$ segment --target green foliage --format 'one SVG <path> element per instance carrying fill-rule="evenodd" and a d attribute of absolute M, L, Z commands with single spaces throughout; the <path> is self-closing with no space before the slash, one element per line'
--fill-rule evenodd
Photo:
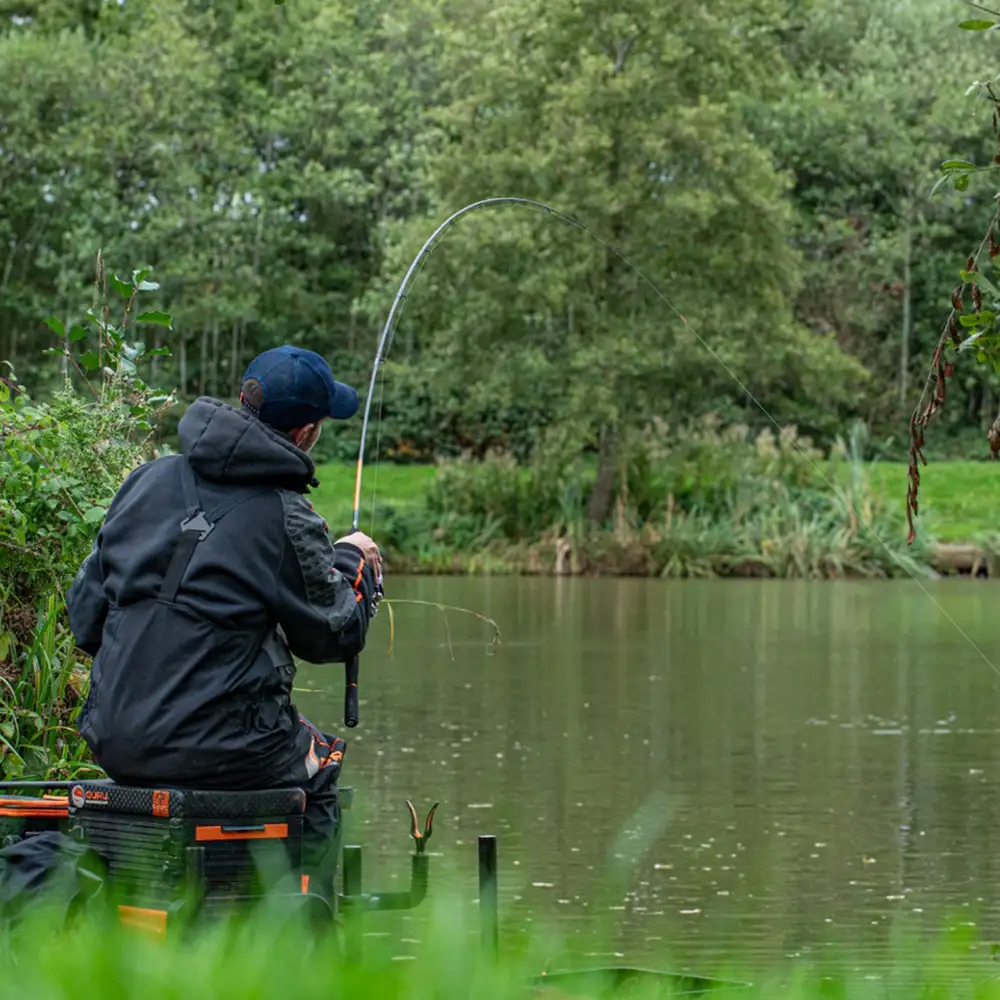
<path fill-rule="evenodd" d="M 747 109 L 775 151 L 778 163 L 793 174 L 797 243 L 803 249 L 805 281 L 796 303 L 796 314 L 818 333 L 832 332 L 843 348 L 859 358 L 873 376 L 864 389 L 862 411 L 877 437 L 897 434 L 896 459 L 906 455 L 899 430 L 913 408 L 914 395 L 926 373 L 926 351 L 933 349 L 941 330 L 942 311 L 956 266 L 983 236 L 975 215 L 993 198 L 983 184 L 934 195 L 933 182 L 944 150 L 953 154 L 951 170 L 961 161 L 984 162 L 991 160 L 989 136 L 968 121 L 976 109 L 964 93 L 971 77 L 980 70 L 985 37 L 971 39 L 954 29 L 956 4 L 950 0 L 903 4 L 891 9 L 853 0 L 835 4 L 812 0 L 801 6 L 784 45 L 796 85 L 770 106 L 756 105 Z M 971 424 L 981 430 L 995 415 L 995 381 L 981 371 L 967 373 L 955 389 L 966 401 L 951 414 L 953 428 Z"/>
<path fill-rule="evenodd" d="M 90 248 L 155 264 L 163 282 L 146 311 L 174 316 L 173 359 L 157 358 L 156 375 L 188 401 L 203 393 L 231 398 L 249 358 L 280 341 L 305 344 L 329 357 L 338 376 L 366 384 L 374 341 L 411 256 L 438 222 L 465 202 L 500 193 L 538 197 L 594 226 L 648 273 L 690 321 L 688 328 L 601 247 L 551 217 L 509 208 L 465 219 L 430 258 L 413 286 L 379 395 L 381 455 L 405 462 L 506 450 L 526 462 L 548 425 L 572 430 L 574 449 L 600 451 L 607 469 L 619 462 L 624 439 L 654 415 L 675 423 L 710 412 L 762 426 L 731 372 L 783 423 L 794 423 L 828 447 L 846 418 L 860 414 L 883 438 L 904 407 L 922 348 L 936 335 L 942 290 L 954 272 L 953 247 L 972 239 L 967 201 L 987 203 L 981 184 L 932 201 L 927 196 L 944 147 L 956 163 L 987 164 L 993 154 L 964 120 L 963 91 L 988 32 L 956 32 L 953 0 L 882 10 L 860 1 L 729 0 L 717 7 L 632 0 L 612 10 L 597 2 L 508 0 L 500 4 L 372 3 L 360 11 L 343 0 L 297 0 L 296 4 L 190 3 L 62 5 L 45 0 L 23 18 L 0 21 L 0 115 L 5 130 L 0 191 L 0 354 L 24 369 L 44 306 L 61 316 L 85 286 Z M 978 371 L 967 376 L 954 424 L 977 426 L 999 387 Z M 352 458 L 357 444 L 354 424 L 325 434 L 320 458 Z M 32 378 L 39 399 L 62 383 L 52 362 Z M 709 343 L 730 372 L 708 354 L 692 328 Z M 165 332 L 151 323 L 151 347 Z"/>
<path fill-rule="evenodd" d="M 200 3 L 106 4 L 36 0 L 0 20 L 0 357 L 32 370 L 32 398 L 58 407 L 69 359 L 55 356 L 35 367 L 39 315 L 75 350 L 72 367 L 97 377 L 102 358 L 69 315 L 88 282 L 90 248 L 156 265 L 161 287 L 146 289 L 141 314 L 156 379 L 188 401 L 203 393 L 232 399 L 248 359 L 278 342 L 300 343 L 323 352 L 339 377 L 364 387 L 377 334 L 412 256 L 439 221 L 465 203 L 501 193 L 535 197 L 580 218 L 613 242 L 663 289 L 686 323 L 599 244 L 548 215 L 515 208 L 476 213 L 450 232 L 414 282 L 376 398 L 367 454 L 404 463 L 508 453 L 529 470 L 548 470 L 552 436 L 566 454 L 586 456 L 586 472 L 556 471 L 576 491 L 556 499 L 546 471 L 527 472 L 545 516 L 608 526 L 623 465 L 644 461 L 632 441 L 654 417 L 683 429 L 709 414 L 759 430 L 769 423 L 742 387 L 783 425 L 795 425 L 828 450 L 849 418 L 865 420 L 883 456 L 902 457 L 902 425 L 956 272 L 955 248 L 978 245 L 995 152 L 970 99 L 988 92 L 979 61 L 994 39 L 989 30 L 958 31 L 954 0 L 875 7 L 863 0 L 729 0 L 719 5 L 569 0 L 351 5 L 344 0 L 298 0 L 293 4 Z M 965 404 L 948 409 L 951 448 L 993 420 L 1000 397 L 1000 374 L 983 364 L 958 366 L 949 388 Z M 489 522 L 450 525 L 469 542 L 536 522 L 536 507 L 511 496 Z M 966 356 L 988 361 L 995 349 L 992 293 L 983 285 L 984 308 L 969 312 Z M 316 454 L 323 462 L 353 458 L 357 449 L 357 421 L 327 428 Z M 629 474 L 630 503 L 644 522 L 667 488 L 637 469 Z M 724 474 L 700 474 L 699 502 L 718 513 L 729 488 Z M 400 542 L 425 524 L 400 507 L 385 528 Z M 149 422 L 175 448 L 174 414 Z M 158 356 L 171 315 L 174 357 Z M 936 172 L 953 181 L 931 197 Z M 683 508 L 687 486 L 670 485 Z"/>
<path fill-rule="evenodd" d="M 996 319 L 1000 306 L 1000 292 L 995 284 L 980 271 L 961 270 L 960 275 L 963 284 L 970 283 L 974 286 L 973 311 L 957 316 L 964 338 L 956 347 L 959 352 L 969 352 L 979 364 L 989 363 L 996 371 L 1000 371 L 1000 331 L 997 327 Z"/>
<path fill-rule="evenodd" d="M 790 958 L 749 975 L 732 975 L 732 959 L 720 954 L 713 963 L 663 951 L 638 960 L 631 953 L 606 962 L 579 954 L 567 926 L 531 924 L 528 933 L 502 933 L 500 959 L 485 955 L 479 941 L 476 908 L 453 896 L 427 900 L 419 915 L 419 935 L 394 921 L 389 931 L 366 936 L 362 955 L 348 960 L 335 933 L 317 934 L 275 901 L 246 920 L 216 923 L 161 941 L 120 927 L 112 920 L 89 916 L 69 928 L 58 927 L 54 909 L 38 905 L 14 934 L 6 934 L 0 947 L 0 998 L 14 1000 L 24 997 L 124 1000 L 138 995 L 153 1000 L 191 996 L 227 1000 L 266 1000 L 287 991 L 290 981 L 312 996 L 371 996 L 386 1000 L 463 1000 L 470 995 L 489 1000 L 608 998 L 626 996 L 643 1000 L 696 995 L 696 977 L 719 977 L 702 994 L 724 1000 L 913 1000 L 996 1000 L 1000 992 L 988 940 L 967 925 L 955 925 L 925 940 L 914 931 L 901 931 L 884 954 L 873 955 L 869 945 L 861 957 L 844 947 L 826 949 L 822 959 L 805 962 Z M 600 974 L 566 983 L 557 975 L 565 970 L 599 969 L 604 965 L 664 972 L 624 982 Z M 619 949 L 623 942 L 607 917 L 600 932 Z M 364 918 L 385 927 L 391 915 Z M 665 971 L 678 968 L 689 970 L 685 977 Z"/>
<path fill-rule="evenodd" d="M 83 757 L 79 741 L 68 729 L 85 686 L 65 619 L 64 592 L 90 549 L 108 505 L 126 476 L 147 457 L 151 429 L 159 413 L 171 403 L 171 396 L 148 387 L 139 370 L 165 349 L 149 350 L 139 338 L 138 324 L 171 325 L 168 314 L 135 311 L 139 296 L 157 290 L 148 268 L 135 271 L 127 278 L 106 274 L 99 256 L 96 303 L 84 313 L 79 324 L 51 317 L 44 322 L 62 342 L 50 351 L 64 360 L 65 381 L 48 402 L 38 400 L 13 376 L 0 382 L 0 619 L 0 755 L 6 774 L 64 772 L 75 768 Z M 106 297 L 109 284 L 121 302 L 113 307 Z"/>
<path fill-rule="evenodd" d="M 536 450 L 530 462 L 519 464 L 509 453 L 491 452 L 482 461 L 450 460 L 440 462 L 432 479 L 429 467 L 383 467 L 374 527 L 395 571 L 588 572 L 650 576 L 753 576 L 815 578 L 924 575 L 930 563 L 930 546 L 905 547 L 903 519 L 893 500 L 892 487 L 904 477 L 904 466 L 865 462 L 870 446 L 861 423 L 827 455 L 788 427 L 778 435 L 708 418 L 693 428 L 673 428 L 657 420 L 631 438 L 618 470 L 611 513 L 604 522 L 589 522 L 586 506 L 598 472 L 596 459 L 565 450 L 557 433 Z M 351 469 L 325 466 L 318 473 L 329 485 L 316 501 L 326 516 L 336 508 L 335 493 L 346 491 Z M 977 465 L 974 477 L 985 487 L 990 466 Z M 941 523 L 935 493 L 931 516 L 934 529 Z M 961 506 L 966 511 L 981 493 L 974 493 Z"/>
<path fill-rule="evenodd" d="M 981 31 L 993 29 L 997 22 L 991 20 L 979 19 L 969 19 L 959 23 L 958 27 L 965 30 Z"/>
<path fill-rule="evenodd" d="M 453 548 L 460 550 L 476 549 L 497 538 L 516 541 L 536 538 L 564 515 L 574 519 L 581 515 L 582 477 L 573 474 L 576 470 L 568 470 L 539 458 L 526 467 L 520 467 L 511 455 L 491 451 L 481 463 L 456 460 L 442 463 L 432 487 L 427 496 L 427 510 L 437 538 L 446 539 Z"/>
<path fill-rule="evenodd" d="M 597 242 L 549 216 L 518 207 L 493 208 L 459 223 L 427 262 L 407 302 L 405 343 L 434 374 L 438 394 L 459 402 L 464 435 L 478 440 L 472 414 L 518 410 L 565 429 L 568 449 L 597 450 L 612 464 L 627 435 L 656 414 L 675 420 L 710 409 L 733 418 L 746 404 L 734 373 L 778 414 L 829 434 L 863 371 L 827 338 L 808 334 L 792 317 L 789 304 L 799 281 L 798 257 L 791 243 L 786 184 L 732 102 L 731 78 L 710 68 L 725 63 L 753 99 L 767 98 L 782 55 L 761 26 L 778 11 L 769 5 L 730 3 L 725 19 L 706 15 L 696 3 L 678 9 L 637 2 L 613 13 L 599 4 L 518 0 L 485 12 L 467 8 L 451 17 L 441 32 L 442 105 L 431 113 L 438 128 L 422 159 L 429 211 L 403 224 L 389 256 L 390 274 L 401 273 L 419 240 L 446 211 L 490 193 L 517 193 L 565 210 L 606 236 L 666 288 L 666 293 L 700 333 L 696 335 Z M 798 403 L 822 386 L 830 412 L 802 412 Z M 701 337 L 716 351 L 724 366 L 707 353 Z M 539 444 L 517 429 L 518 443 Z"/>

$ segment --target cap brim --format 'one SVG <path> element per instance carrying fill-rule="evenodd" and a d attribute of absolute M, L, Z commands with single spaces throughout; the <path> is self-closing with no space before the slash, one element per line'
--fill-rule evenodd
<path fill-rule="evenodd" d="M 354 416 L 359 407 L 359 396 L 355 389 L 343 383 L 335 382 L 330 415 L 334 419 L 345 420 Z"/>

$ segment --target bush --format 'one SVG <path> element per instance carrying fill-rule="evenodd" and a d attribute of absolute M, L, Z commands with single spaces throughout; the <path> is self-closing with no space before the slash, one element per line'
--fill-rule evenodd
<path fill-rule="evenodd" d="M 76 653 L 65 612 L 65 592 L 92 545 L 107 507 L 126 476 L 149 456 L 152 425 L 172 399 L 149 388 L 139 375 L 139 367 L 154 353 L 130 336 L 136 323 L 171 324 L 168 315 L 156 312 L 135 314 L 138 295 L 156 288 L 147 270 L 134 272 L 129 280 L 105 276 L 99 257 L 99 291 L 103 306 L 87 310 L 85 324 L 67 329 L 55 318 L 45 321 L 64 345 L 53 352 L 64 357 L 67 375 L 63 386 L 48 403 L 35 400 L 13 373 L 0 383 L 0 480 L 5 485 L 0 500 L 0 765 L 5 776 L 70 774 L 85 765 L 86 751 L 72 726 L 86 691 L 86 663 Z M 121 322 L 112 324 L 106 286 L 109 281 L 123 301 Z"/>
<path fill-rule="evenodd" d="M 550 571 L 558 561 L 575 571 L 652 576 L 748 576 L 826 578 L 844 576 L 894 576 L 926 571 L 926 545 L 907 550 L 902 516 L 879 499 L 869 485 L 863 459 L 867 441 L 861 424 L 826 457 L 789 427 L 777 435 L 765 431 L 753 437 L 746 426 L 722 427 L 714 418 L 675 432 L 659 420 L 623 443 L 613 512 L 604 523 L 586 520 L 586 501 L 596 478 L 592 459 L 568 456 L 554 440 L 537 449 L 530 464 L 520 466 L 511 455 L 491 453 L 481 462 L 444 462 L 426 501 L 426 535 L 416 544 L 397 531 L 395 540 L 404 555 L 417 555 L 419 568 L 437 568 L 442 556 L 433 546 L 466 553 L 463 566 L 489 555 L 531 571 Z"/>

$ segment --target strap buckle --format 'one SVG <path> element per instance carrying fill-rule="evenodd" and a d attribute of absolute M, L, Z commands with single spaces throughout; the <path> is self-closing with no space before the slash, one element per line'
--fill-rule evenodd
<path fill-rule="evenodd" d="M 199 532 L 199 541 L 204 540 L 214 529 L 214 523 L 208 521 L 206 515 L 200 509 L 197 513 L 181 521 L 180 525 L 182 532 Z"/>

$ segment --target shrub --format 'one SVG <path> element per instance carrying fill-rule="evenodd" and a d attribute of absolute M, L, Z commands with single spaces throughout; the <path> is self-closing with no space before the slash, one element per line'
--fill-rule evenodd
<path fill-rule="evenodd" d="M 85 764 L 86 751 L 72 727 L 86 689 L 86 662 L 76 654 L 65 613 L 65 591 L 93 543 L 106 509 L 125 477 L 149 456 L 151 427 L 172 397 L 149 388 L 138 373 L 143 363 L 154 353 L 131 335 L 137 323 L 170 326 L 170 317 L 157 311 L 135 313 L 139 295 L 157 289 L 147 270 L 133 272 L 129 280 L 107 275 L 98 257 L 99 306 L 86 310 L 84 324 L 67 328 L 55 317 L 45 321 L 63 344 L 53 352 L 63 356 L 67 374 L 63 387 L 48 402 L 37 401 L 12 373 L 0 383 L 0 603 L 0 764 L 5 775 L 70 773 Z M 114 324 L 106 294 L 109 283 L 122 301 L 121 321 Z"/>
<path fill-rule="evenodd" d="M 529 465 L 519 465 L 511 455 L 492 453 L 482 462 L 444 462 L 426 502 L 427 532 L 441 547 L 466 552 L 465 567 L 475 556 L 503 556 L 532 572 L 549 571 L 557 561 L 576 571 L 652 576 L 748 576 L 824 578 L 844 576 L 894 576 L 927 571 L 926 545 L 907 551 L 902 515 L 887 507 L 869 485 L 863 457 L 867 441 L 861 424 L 826 457 L 789 427 L 777 435 L 765 431 L 753 437 L 745 426 L 724 427 L 713 418 L 676 432 L 658 420 L 624 444 L 613 511 L 604 524 L 585 520 L 586 499 L 595 479 L 593 460 L 570 457 L 552 441 L 538 449 Z M 419 567 L 441 561 L 425 540 L 415 543 L 398 532 L 395 540 L 404 554 L 417 554 Z"/>

